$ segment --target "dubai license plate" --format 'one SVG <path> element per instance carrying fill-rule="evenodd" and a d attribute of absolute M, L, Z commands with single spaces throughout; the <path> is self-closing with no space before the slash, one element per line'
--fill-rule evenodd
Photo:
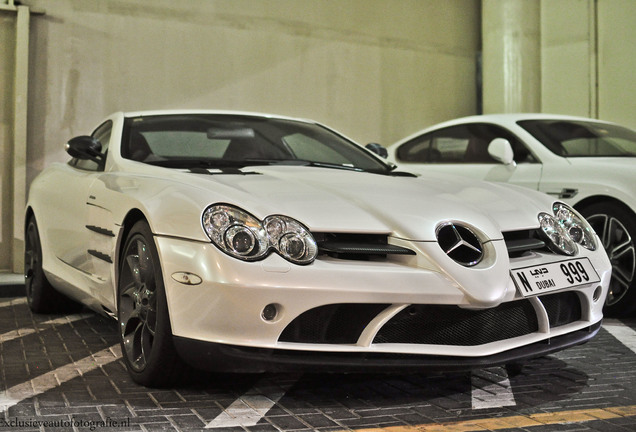
<path fill-rule="evenodd" d="M 564 261 L 535 266 L 520 268 L 511 270 L 511 275 L 518 290 L 525 297 L 532 296 L 591 283 L 595 283 L 601 281 L 599 277 L 588 258 L 579 258 Z"/>

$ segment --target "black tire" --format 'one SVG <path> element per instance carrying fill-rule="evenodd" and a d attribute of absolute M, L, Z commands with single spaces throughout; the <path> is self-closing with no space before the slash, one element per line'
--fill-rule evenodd
<path fill-rule="evenodd" d="M 35 217 L 31 217 L 27 222 L 25 233 L 24 269 L 26 298 L 29 306 L 32 311 L 36 313 L 61 313 L 76 310 L 81 306 L 57 291 L 50 283 L 47 279 L 42 267 L 42 253 L 40 237 Z"/>
<path fill-rule="evenodd" d="M 171 386 L 181 379 L 186 368 L 178 356 L 173 343 L 168 310 L 160 263 L 153 236 L 146 221 L 139 221 L 133 226 L 126 239 L 119 265 L 118 296 L 118 314 L 120 343 L 124 360 L 130 375 L 136 383 L 150 387 L 162 387 Z"/>
<path fill-rule="evenodd" d="M 612 264 L 612 276 L 608 295 L 604 309 L 604 314 L 608 316 L 623 317 L 633 313 L 636 309 L 636 218 L 634 214 L 620 205 L 605 202 L 590 205 L 581 209 L 581 213 L 592 226 L 600 238 Z"/>

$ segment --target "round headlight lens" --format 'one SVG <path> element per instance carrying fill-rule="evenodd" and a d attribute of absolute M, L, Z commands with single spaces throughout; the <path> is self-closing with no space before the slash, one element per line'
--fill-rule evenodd
<path fill-rule="evenodd" d="M 589 223 L 579 214 L 573 209 L 564 203 L 556 202 L 553 206 L 553 211 L 557 220 L 564 228 L 570 238 L 575 242 L 585 248 L 592 251 L 596 250 L 597 246 L 593 229 Z"/>
<path fill-rule="evenodd" d="M 549 247 L 558 253 L 562 253 L 568 255 L 574 255 L 577 251 L 576 243 L 571 239 L 566 231 L 555 217 L 547 213 L 540 213 L 538 217 L 541 231 L 549 241 Z"/>
<path fill-rule="evenodd" d="M 225 233 L 225 237 L 226 245 L 235 253 L 242 256 L 249 256 L 256 246 L 256 240 L 254 234 L 245 226 L 236 225 L 229 228 Z"/>
<path fill-rule="evenodd" d="M 292 259 L 296 260 L 301 259 L 305 254 L 306 249 L 305 244 L 303 240 L 298 234 L 294 233 L 287 233 L 280 239 L 279 246 L 279 251 L 284 255 Z"/>

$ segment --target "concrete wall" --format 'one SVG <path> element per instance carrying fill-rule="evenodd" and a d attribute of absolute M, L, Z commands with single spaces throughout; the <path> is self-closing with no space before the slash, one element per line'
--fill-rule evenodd
<path fill-rule="evenodd" d="M 1 192 L 0 199 L 0 270 L 9 268 L 11 263 L 13 230 L 12 225 L 13 206 L 12 201 L 12 147 L 11 142 L 13 134 L 13 82 L 15 55 L 15 20 L 16 14 L 12 12 L 4 12 L 0 10 L 0 188 Z"/>
<path fill-rule="evenodd" d="M 31 176 L 52 160 L 63 160 L 62 144 L 73 135 L 87 133 L 105 114 L 120 110 L 199 108 L 248 110 L 312 118 L 333 126 L 360 142 L 379 141 L 387 144 L 424 125 L 476 111 L 475 57 L 479 47 L 479 1 L 363 0 L 274 1 L 237 0 L 229 1 L 189 0 L 185 2 L 162 0 L 58 0 L 54 2 L 30 0 L 30 4 L 45 9 L 46 15 L 32 19 L 32 51 L 30 143 Z"/>
<path fill-rule="evenodd" d="M 555 1 L 543 0 L 541 4 L 542 84 L 542 111 L 588 116 L 616 122 L 636 128 L 636 8 L 636 3 L 632 0 L 561 0 Z"/>
<path fill-rule="evenodd" d="M 600 0 L 597 7 L 598 27 L 598 111 L 599 117 L 621 123 L 636 129 L 636 3 L 632 0 Z"/>

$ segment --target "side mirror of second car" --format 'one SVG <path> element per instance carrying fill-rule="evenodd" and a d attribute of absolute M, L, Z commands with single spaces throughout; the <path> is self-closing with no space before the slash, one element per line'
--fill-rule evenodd
<path fill-rule="evenodd" d="M 379 156 L 383 158 L 387 158 L 388 156 L 388 152 L 386 148 L 380 144 L 376 143 L 369 143 L 364 147 L 366 148 Z"/>
<path fill-rule="evenodd" d="M 65 147 L 66 152 L 71 156 L 83 160 L 91 160 L 100 164 L 103 159 L 103 154 L 101 153 L 102 147 L 101 142 L 90 136 L 78 136 L 69 140 Z"/>
<path fill-rule="evenodd" d="M 492 140 L 488 146 L 488 151 L 489 155 L 497 161 L 505 165 L 514 165 L 514 155 L 511 144 L 507 139 L 501 138 L 496 138 Z"/>

